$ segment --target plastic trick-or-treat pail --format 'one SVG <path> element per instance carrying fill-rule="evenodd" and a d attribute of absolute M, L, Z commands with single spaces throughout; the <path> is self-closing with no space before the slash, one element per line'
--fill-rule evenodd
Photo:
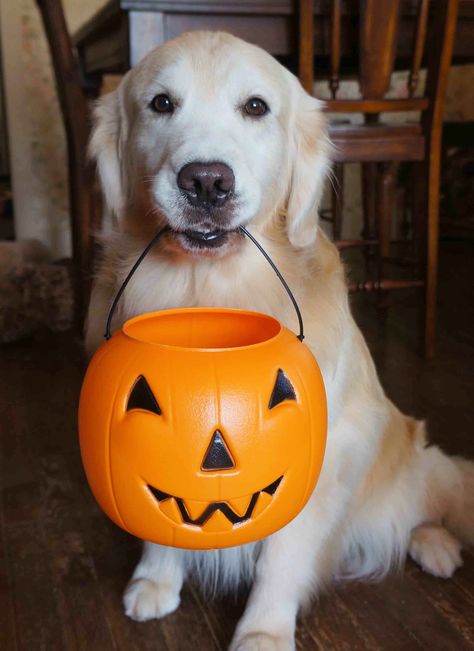
<path fill-rule="evenodd" d="M 81 455 L 90 487 L 101 508 L 119 526 L 138 537 L 164 545 L 194 549 L 220 548 L 238 545 L 266 537 L 292 520 L 305 505 L 315 486 L 323 463 L 327 422 L 324 384 L 316 360 L 303 341 L 303 323 L 296 301 L 271 260 L 247 230 L 243 229 L 273 266 L 295 305 L 300 323 L 299 337 L 268 314 L 221 308 L 195 308 L 167 310 L 134 317 L 111 336 L 110 327 L 113 311 L 130 277 L 162 232 L 155 236 L 132 269 L 116 297 L 107 321 L 106 342 L 97 350 L 87 370 L 80 397 L 79 424 Z"/>

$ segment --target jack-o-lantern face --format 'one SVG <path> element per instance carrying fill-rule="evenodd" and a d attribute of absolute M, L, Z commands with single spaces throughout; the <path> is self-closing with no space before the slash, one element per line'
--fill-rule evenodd
<path fill-rule="evenodd" d="M 98 351 L 88 370 L 81 395 L 80 414 L 81 451 L 89 483 L 102 508 L 120 526 L 138 536 L 160 544 L 201 549 L 231 546 L 264 537 L 282 527 L 300 511 L 312 492 L 319 473 L 324 452 L 326 425 L 325 391 L 316 362 L 306 347 L 270 316 L 232 310 L 171 310 L 131 320 Z"/>

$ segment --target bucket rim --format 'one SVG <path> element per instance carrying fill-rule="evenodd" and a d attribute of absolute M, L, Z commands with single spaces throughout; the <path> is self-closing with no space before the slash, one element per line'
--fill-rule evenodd
<path fill-rule="evenodd" d="M 279 320 L 270 315 L 255 311 L 243 309 L 215 307 L 186 307 L 182 308 L 174 308 L 155 311 L 138 315 L 126 321 L 118 332 L 122 333 L 127 338 L 140 343 L 163 348 L 169 350 L 173 349 L 183 351 L 209 353 L 218 353 L 240 351 L 266 346 L 275 341 L 286 329 Z M 135 333 L 131 332 L 136 324 L 149 320 L 165 317 L 179 316 L 186 314 L 194 315 L 203 314 L 223 314 L 260 319 L 267 324 L 273 326 L 274 330 L 269 336 L 262 340 L 253 343 L 231 346 L 217 346 L 213 347 L 203 346 L 188 346 L 149 340 L 145 337 L 141 337 Z"/>

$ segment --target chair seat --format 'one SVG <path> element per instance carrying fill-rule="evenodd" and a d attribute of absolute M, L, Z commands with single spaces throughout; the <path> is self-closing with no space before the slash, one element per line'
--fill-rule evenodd
<path fill-rule="evenodd" d="M 420 124 L 389 125 L 381 123 L 372 125 L 335 124 L 329 126 L 329 135 L 335 147 L 331 158 L 336 162 L 363 162 L 406 161 L 422 161 L 425 156 L 425 141 Z"/>

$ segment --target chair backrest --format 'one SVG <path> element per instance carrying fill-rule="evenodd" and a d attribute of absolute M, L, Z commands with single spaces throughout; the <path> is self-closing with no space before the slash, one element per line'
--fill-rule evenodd
<path fill-rule="evenodd" d="M 412 42 L 408 47 L 411 52 L 407 65 L 408 73 L 405 97 L 386 99 L 397 54 L 398 39 L 403 3 L 399 0 L 359 0 L 358 12 L 353 14 L 353 4 L 338 0 L 332 0 L 330 23 L 330 53 L 328 69 L 324 71 L 327 76 L 331 99 L 326 100 L 328 112 L 354 112 L 368 114 L 397 111 L 427 111 L 434 102 L 437 94 L 445 88 L 452 53 L 459 0 L 415 0 L 409 5 L 415 12 L 410 17 L 414 25 Z M 361 98 L 352 100 L 338 97 L 341 77 L 342 25 L 344 19 L 359 20 L 358 77 Z M 299 77 L 307 91 L 313 94 L 314 66 L 313 0 L 299 0 Z M 422 62 L 427 70 L 427 80 L 423 97 L 415 97 Z"/>
<path fill-rule="evenodd" d="M 69 193 L 72 237 L 75 305 L 77 322 L 81 324 L 86 306 L 91 272 L 92 250 L 92 239 L 91 235 L 95 201 L 93 169 L 87 160 L 87 146 L 90 129 L 90 121 L 87 100 L 81 85 L 79 71 L 60 0 L 36 0 L 42 18 L 50 50 L 55 76 L 57 91 L 66 133 L 69 167 Z"/>

